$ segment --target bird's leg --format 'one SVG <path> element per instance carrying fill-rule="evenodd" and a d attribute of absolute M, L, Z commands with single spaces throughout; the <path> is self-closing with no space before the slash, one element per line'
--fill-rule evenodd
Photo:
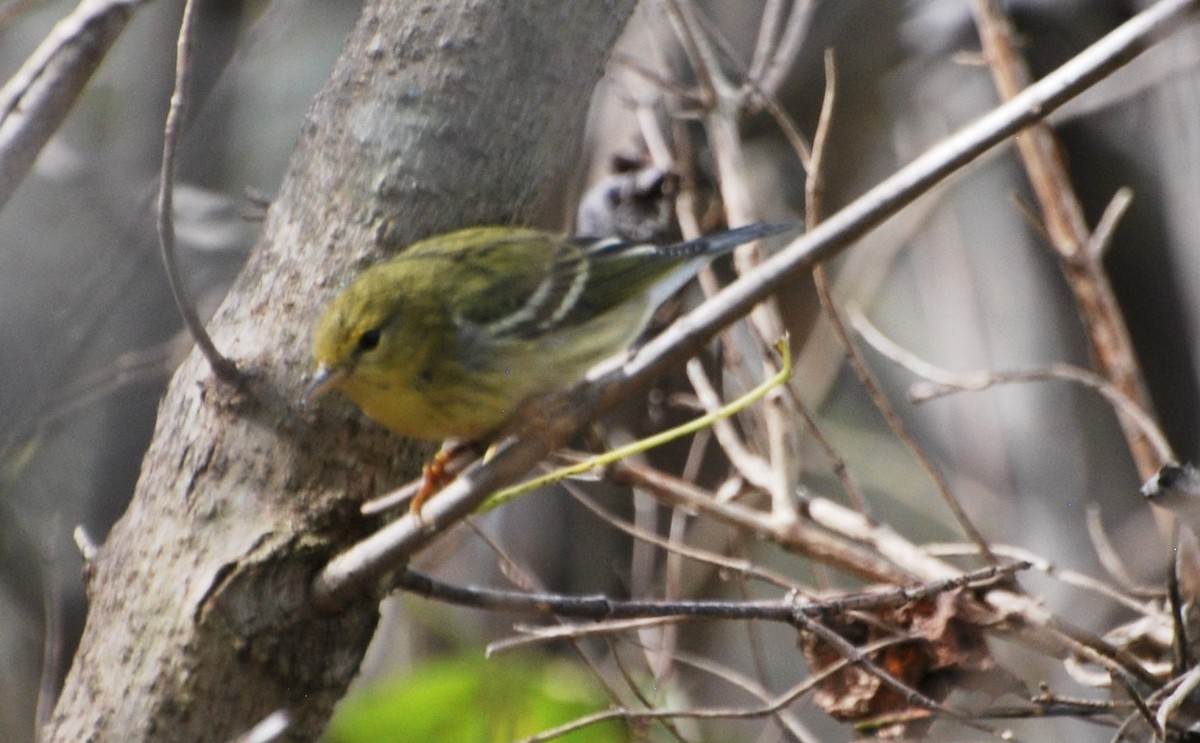
<path fill-rule="evenodd" d="M 426 500 L 440 490 L 457 475 L 457 471 L 461 469 L 461 465 L 452 471 L 448 471 L 453 461 L 461 455 L 476 447 L 476 441 L 449 441 L 424 466 L 421 486 L 411 502 L 409 510 L 420 522 L 421 518 L 421 509 Z"/>

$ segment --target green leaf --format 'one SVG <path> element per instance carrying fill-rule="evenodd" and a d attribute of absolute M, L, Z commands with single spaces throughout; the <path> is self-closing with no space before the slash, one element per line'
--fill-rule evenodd
<path fill-rule="evenodd" d="M 597 684 L 583 670 L 563 660 L 546 660 L 538 656 L 509 656 L 487 660 L 475 654 L 428 663 L 399 678 L 380 682 L 352 693 L 337 710 L 326 736 L 326 743 L 404 743 L 408 741 L 437 741 L 441 743 L 509 743 L 606 708 L 609 702 Z M 566 743 L 619 743 L 630 740 L 628 729 L 618 721 L 588 726 L 554 740 Z"/>

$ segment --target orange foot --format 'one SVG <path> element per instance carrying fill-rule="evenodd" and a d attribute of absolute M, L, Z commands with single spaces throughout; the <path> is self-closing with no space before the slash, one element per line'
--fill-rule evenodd
<path fill-rule="evenodd" d="M 410 504 L 410 511 L 418 521 L 421 521 L 421 509 L 426 500 L 444 487 L 455 478 L 455 474 L 447 471 L 449 464 L 461 454 L 474 447 L 474 442 L 467 441 L 454 443 L 441 448 L 423 468 L 423 474 L 422 485 Z"/>

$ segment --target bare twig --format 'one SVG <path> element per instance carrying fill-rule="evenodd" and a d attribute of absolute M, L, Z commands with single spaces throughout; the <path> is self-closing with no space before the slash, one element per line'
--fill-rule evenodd
<path fill-rule="evenodd" d="M 877 350 L 892 361 L 929 381 L 925 386 L 914 386 L 909 395 L 914 402 L 923 402 L 939 397 L 966 391 L 981 391 L 996 385 L 1053 380 L 1070 381 L 1095 391 L 1112 406 L 1116 414 L 1123 417 L 1139 430 L 1139 434 L 1163 461 L 1177 461 L 1169 443 L 1154 419 L 1111 382 L 1095 373 L 1066 364 L 1053 364 L 1040 369 L 1028 370 L 982 371 L 958 373 L 940 368 L 901 347 L 881 332 L 860 312 L 853 312 L 852 323 L 857 331 Z"/>
<path fill-rule="evenodd" d="M 477 527 L 473 518 L 465 520 L 474 532 L 499 558 L 502 571 L 504 576 L 526 591 L 531 591 L 541 587 L 535 576 L 525 570 L 507 554 L 503 548 L 483 530 Z M 601 685 L 615 705 L 621 703 L 621 696 L 618 691 L 601 670 L 594 658 L 580 642 L 578 637 L 572 636 L 568 633 L 559 636 L 565 639 Z M 622 670 L 622 675 L 628 687 L 643 705 L 650 706 L 645 698 L 637 684 Z M 674 733 L 669 721 L 660 721 L 670 732 Z M 497 648 L 494 644 L 488 651 L 489 656 Z"/>
<path fill-rule="evenodd" d="M 830 126 L 835 98 L 835 75 L 832 51 L 827 49 L 825 56 L 826 76 L 826 90 L 812 148 L 804 141 L 792 119 L 765 90 L 759 90 L 767 109 L 780 127 L 806 171 L 805 189 L 806 193 L 805 205 L 807 226 L 811 227 L 819 222 L 824 186 L 822 164 Z M 853 504 L 864 514 L 869 514 L 869 506 L 855 479 L 842 458 L 824 435 L 797 392 L 796 387 L 800 382 L 794 378 L 788 388 L 791 411 L 801 418 L 809 432 L 829 457 L 835 475 Z M 798 12 L 800 4 L 793 6 L 794 15 Z M 819 266 L 814 270 L 823 274 L 823 268 Z"/>
<path fill-rule="evenodd" d="M 793 0 L 791 10 L 778 43 L 772 47 L 762 44 L 766 38 L 774 38 L 772 24 L 767 23 L 768 15 L 764 10 L 764 21 L 748 77 L 754 84 L 755 90 L 766 98 L 772 98 L 777 93 L 808 35 L 811 19 L 816 6 L 815 0 Z"/>
<path fill-rule="evenodd" d="M 656 546 L 664 550 L 735 573 L 741 576 L 758 580 L 798 593 L 805 593 L 798 583 L 784 574 L 758 565 L 749 560 L 732 558 L 718 553 L 693 547 L 677 541 L 669 541 L 652 532 L 636 527 L 615 516 L 588 499 L 570 482 L 561 483 L 578 503 L 609 525 L 625 533 L 634 538 Z"/>
<path fill-rule="evenodd" d="M 1118 685 L 1122 686 L 1132 702 L 1138 715 L 1147 723 L 1157 738 L 1164 738 L 1165 732 L 1159 724 L 1145 700 L 1131 681 L 1124 676 L 1119 676 L 1114 680 Z"/>
<path fill-rule="evenodd" d="M 1179 577 L 1179 568 L 1180 558 L 1171 561 L 1168 572 L 1167 591 L 1168 604 L 1172 625 L 1172 675 L 1176 678 L 1187 673 L 1193 666 L 1192 651 L 1189 640 L 1189 628 L 1185 615 L 1185 603 L 1189 603 L 1182 595 Z M 1172 544 L 1179 545 L 1179 532 L 1182 527 L 1178 518 L 1173 525 Z"/>
<path fill-rule="evenodd" d="M 1183 681 L 1160 703 L 1155 719 L 1158 734 L 1163 735 L 1168 728 L 1171 718 L 1189 702 L 1188 698 L 1200 685 L 1200 667 L 1195 667 L 1183 676 Z"/>
<path fill-rule="evenodd" d="M 810 229 L 820 222 L 824 190 L 823 162 L 836 98 L 836 68 L 832 50 L 827 50 L 824 56 L 825 68 L 825 92 L 812 147 L 807 157 L 805 188 L 805 201 L 806 223 Z M 828 441 L 803 403 L 794 385 L 788 386 L 795 400 L 794 404 L 810 432 L 831 459 L 834 473 L 853 505 L 866 516 L 870 517 L 870 506 L 845 462 Z M 814 266 L 814 276 L 819 298 L 832 323 L 841 324 L 829 289 L 826 269 L 823 262 Z M 852 345 L 847 344 L 842 347 L 849 353 L 855 353 Z M 797 150 L 798 155 L 805 161 L 805 151 Z M 791 119 L 780 111 L 779 115 Z M 838 337 L 846 337 L 843 331 Z"/>
<path fill-rule="evenodd" d="M 807 508 L 814 523 L 800 522 L 796 524 L 780 523 L 758 510 L 733 503 L 722 503 L 705 491 L 686 481 L 641 465 L 625 462 L 615 466 L 613 474 L 616 479 L 645 488 L 660 500 L 670 505 L 687 507 L 716 520 L 775 543 L 784 549 L 804 555 L 870 581 L 903 584 L 910 582 L 914 577 L 934 579 L 947 577 L 955 572 L 948 564 L 930 558 L 906 540 L 895 536 L 884 527 L 870 524 L 862 515 L 822 499 L 811 499 Z"/>
<path fill-rule="evenodd" d="M 698 92 L 681 87 L 677 82 L 669 79 L 655 70 L 649 68 L 639 59 L 623 53 L 618 53 L 613 56 L 613 61 L 627 68 L 662 90 L 671 93 L 682 100 L 696 103 L 700 103 L 700 96 Z M 633 105 L 638 105 L 634 101 Z"/>
<path fill-rule="evenodd" d="M 1017 141 L 1017 147 L 1039 202 L 1048 233 L 1083 319 L 1093 360 L 1102 375 L 1143 411 L 1151 411 L 1152 407 L 1123 317 L 1101 263 L 1097 247 L 1107 241 L 1107 235 L 1096 238 L 1089 232 L 1081 206 L 1076 198 L 1054 134 L 1049 125 L 1042 123 L 1034 126 Z M 1029 73 L 1017 51 L 1010 23 L 996 0 L 974 0 L 973 7 L 985 55 L 1002 98 L 1011 99 L 1027 86 Z M 1162 449 L 1146 438 L 1145 428 L 1118 410 L 1118 419 L 1141 478 L 1146 480 L 1168 461 L 1161 458 Z"/>
<path fill-rule="evenodd" d="M 45 144 L 58 129 L 80 93 L 136 10 L 145 0 L 83 0 L 70 15 L 58 23 L 24 64 L 0 91 L 0 209 L 5 204 L 30 170 Z"/>
<path fill-rule="evenodd" d="M 367 516 L 381 514 L 408 504 L 425 485 L 425 477 L 421 476 L 384 495 L 364 502 L 360 508 L 360 513 Z M 449 442 L 443 445 L 442 450 L 452 455 L 445 463 L 442 472 L 447 479 L 455 477 L 468 466 L 479 459 L 482 454 L 480 448 Z"/>
<path fill-rule="evenodd" d="M 1128 187 L 1122 187 L 1114 195 L 1106 207 L 1089 239 L 1086 251 L 1093 261 L 1102 260 L 1110 245 L 1116 228 L 1127 212 L 1132 203 L 1134 194 L 1132 189 Z"/>
<path fill-rule="evenodd" d="M 686 547 L 686 532 L 689 516 L 684 509 L 674 508 L 671 512 L 667 536 L 660 548 L 667 554 L 662 572 L 662 597 L 667 600 L 678 600 L 684 593 L 682 586 L 683 555 L 678 548 Z M 652 627 L 643 628 L 639 632 L 643 655 L 657 686 L 670 676 L 674 665 L 674 657 L 679 644 L 679 628 L 675 622 Z"/>
<path fill-rule="evenodd" d="M 699 33 L 697 15 L 691 4 L 671 0 L 668 5 L 692 63 L 707 90 L 705 98 L 709 101 L 704 120 L 717 166 L 721 194 L 728 221 L 732 225 L 750 223 L 759 218 L 746 176 L 747 171 L 739 128 L 745 100 L 738 87 L 725 75 L 708 37 Z M 797 519 L 799 514 L 796 496 L 800 470 L 796 458 L 797 443 L 790 422 L 792 416 L 779 406 L 790 404 L 790 399 L 776 395 L 760 414 L 761 425 L 754 428 L 765 432 L 771 473 L 766 490 L 770 494 L 772 511 L 780 519 Z M 764 348 L 784 334 L 784 327 L 773 298 L 761 303 L 750 312 L 750 320 Z M 761 253 L 757 245 L 749 245 L 735 252 L 734 261 L 740 274 L 759 264 Z M 742 372 L 755 381 L 772 373 L 762 365 L 752 369 L 753 359 L 743 358 Z"/>
<path fill-rule="evenodd" d="M 992 544 L 994 553 L 1009 560 L 1028 562 L 1036 570 L 1067 585 L 1094 593 L 1143 616 L 1155 615 L 1159 610 L 1152 605 L 1137 599 L 1120 590 L 1086 574 L 1059 567 L 1045 558 L 1037 555 L 1026 549 L 1016 546 L 1001 544 Z M 974 554 L 977 550 L 974 546 L 966 543 L 935 543 L 922 545 L 923 549 L 933 556 L 944 557 L 959 555 Z M 1152 598 L 1161 598 L 1162 590 L 1156 592 Z M 1146 598 L 1137 594 L 1133 594 L 1139 598 Z"/>
<path fill-rule="evenodd" d="M 809 229 L 821 222 L 824 190 L 824 179 L 823 170 L 825 150 L 831 130 L 833 113 L 836 100 L 836 66 L 832 49 L 827 49 L 824 56 L 825 88 L 820 112 L 808 163 L 805 184 L 805 210 L 806 222 Z M 815 270 L 823 270 L 823 266 L 819 264 Z"/>
<path fill-rule="evenodd" d="M 523 635 L 506 638 L 489 643 L 485 652 L 487 657 L 527 646 L 562 640 L 578 640 L 593 637 L 606 636 L 658 626 L 667 623 L 678 623 L 687 619 L 679 617 L 648 617 L 640 618 L 602 621 L 586 623 L 565 623 L 549 626 L 535 626 L 516 623 L 513 628 Z M 630 684 L 631 688 L 635 688 L 636 684 Z"/>
<path fill-rule="evenodd" d="M 940 496 L 968 538 L 978 546 L 982 557 L 989 562 L 995 563 L 985 538 L 971 520 L 953 492 L 946 477 L 926 453 L 887 397 L 873 372 L 851 340 L 845 323 L 834 299 L 826 266 L 822 261 L 813 268 L 814 281 L 822 309 L 838 342 L 858 380 L 892 431 L 931 479 Z M 836 74 L 832 53 L 826 53 L 826 92 L 814 141 L 812 162 L 806 181 L 806 219 L 810 229 L 820 222 L 823 185 L 821 165 L 833 110 L 836 90 Z"/>
<path fill-rule="evenodd" d="M 748 76 L 757 79 L 761 79 L 764 69 L 775 55 L 777 49 L 776 40 L 779 34 L 779 28 L 783 20 L 783 13 L 785 0 L 766 0 L 760 19 L 757 39 L 753 47 L 753 53 L 748 72 Z"/>
<path fill-rule="evenodd" d="M 750 484 L 765 491 L 769 490 L 771 479 L 770 463 L 747 446 L 730 419 L 722 419 L 715 422 L 711 429 L 725 454 L 734 468 Z M 710 413 L 720 409 L 722 402 L 698 359 L 688 360 L 686 368 L 689 380 L 703 408 Z"/>
<path fill-rule="evenodd" d="M 680 651 L 677 655 L 677 661 L 710 674 L 751 695 L 764 704 L 770 704 L 776 696 L 761 682 L 750 678 L 723 664 L 716 663 L 712 659 Z M 777 724 L 782 728 L 798 743 L 818 739 L 809 732 L 795 716 L 785 709 L 777 709 L 771 714 Z"/>
<path fill-rule="evenodd" d="M 865 516 L 871 518 L 870 506 L 856 477 L 841 454 L 835 447 L 818 424 L 815 417 L 796 391 L 794 386 L 790 385 L 784 388 L 793 399 L 793 408 L 800 418 L 809 434 L 828 459 L 831 472 L 840 485 L 852 506 Z"/>
<path fill-rule="evenodd" d="M 812 675 L 770 700 L 762 706 L 743 709 L 733 708 L 682 709 L 678 710 L 662 709 L 640 711 L 616 709 L 598 713 L 564 725 L 551 731 L 546 731 L 533 738 L 527 739 L 521 743 L 532 743 L 549 740 L 581 727 L 611 719 L 624 719 L 630 722 L 641 720 L 676 718 L 689 719 L 747 719 L 771 716 L 782 710 L 810 691 L 823 681 L 840 672 L 852 663 L 843 658 L 835 661 L 818 673 Z M 865 653 L 873 653 L 894 645 L 901 640 L 887 638 L 859 649 Z"/>
<path fill-rule="evenodd" d="M 49 546 L 55 535 L 58 519 L 54 518 L 45 528 L 45 544 L 42 550 L 42 593 L 44 621 L 42 655 L 35 709 L 35 720 L 38 729 L 44 729 L 49 721 L 61 683 L 60 666 L 63 650 L 67 640 L 63 625 L 64 593 L 58 573 L 48 556 L 52 553 Z"/>
<path fill-rule="evenodd" d="M 1099 506 L 1091 503 L 1085 511 L 1088 533 L 1094 550 L 1101 565 L 1113 580 L 1120 584 L 1124 591 L 1141 598 L 1161 598 L 1163 591 L 1159 588 L 1155 588 L 1139 584 L 1129 572 L 1124 562 L 1109 539 L 1103 524 Z"/>
<path fill-rule="evenodd" d="M 437 600 L 483 609 L 584 618 L 596 621 L 669 617 L 688 619 L 760 620 L 780 622 L 805 627 L 801 619 L 839 615 L 854 611 L 877 610 L 896 607 L 944 593 L 993 584 L 998 580 L 1029 568 L 1029 562 L 1017 562 L 1005 566 L 985 568 L 913 587 L 893 587 L 836 596 L 823 600 L 800 601 L 793 593 L 777 600 L 728 601 L 722 600 L 616 600 L 603 595 L 570 596 L 545 592 L 513 591 L 475 586 L 456 586 L 407 568 L 394 579 L 396 587 Z"/>
<path fill-rule="evenodd" d="M 179 265 L 176 251 L 173 215 L 173 190 L 176 154 L 179 140 L 186 125 L 191 67 L 191 50 L 194 43 L 194 22 L 197 4 L 196 0 L 187 0 L 178 38 L 175 86 L 165 124 L 163 154 L 160 176 L 157 223 L 162 256 L 172 293 L 185 325 L 218 379 L 235 385 L 242 377 L 234 363 L 219 352 L 205 328 L 188 290 Z"/>
<path fill-rule="evenodd" d="M 1049 695 L 1041 695 L 1031 700 L 1033 704 L 1017 706 L 989 707 L 976 713 L 978 717 L 990 719 L 1034 719 L 1050 717 L 1067 717 L 1085 720 L 1102 716 L 1111 716 L 1133 709 L 1133 704 L 1122 704 L 1111 700 L 1071 699 Z"/>
<path fill-rule="evenodd" d="M 1154 419 L 1112 383 L 1095 373 L 1066 364 L 1054 364 L 1041 369 L 980 372 L 964 376 L 960 384 L 942 384 L 917 387 L 912 392 L 913 402 L 921 402 L 963 391 L 978 391 L 995 385 L 1053 380 L 1070 381 L 1095 391 L 1107 401 L 1118 415 L 1125 416 L 1131 427 L 1137 430 L 1154 453 L 1164 462 L 1177 461 L 1168 441 Z"/>

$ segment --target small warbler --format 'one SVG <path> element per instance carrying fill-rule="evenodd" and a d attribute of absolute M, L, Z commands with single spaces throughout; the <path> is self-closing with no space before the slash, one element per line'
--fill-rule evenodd
<path fill-rule="evenodd" d="M 795 229 L 796 225 L 755 224 L 670 245 L 570 237 L 536 230 L 510 227 L 473 227 L 419 241 L 391 259 L 367 270 L 332 300 L 317 324 L 312 345 L 317 368 L 306 399 L 334 389 L 354 401 L 366 415 L 400 435 L 426 439 L 480 439 L 499 431 L 522 403 L 534 395 L 560 389 L 581 378 L 589 368 L 626 348 L 641 333 L 655 310 L 714 257 L 755 239 Z"/>

